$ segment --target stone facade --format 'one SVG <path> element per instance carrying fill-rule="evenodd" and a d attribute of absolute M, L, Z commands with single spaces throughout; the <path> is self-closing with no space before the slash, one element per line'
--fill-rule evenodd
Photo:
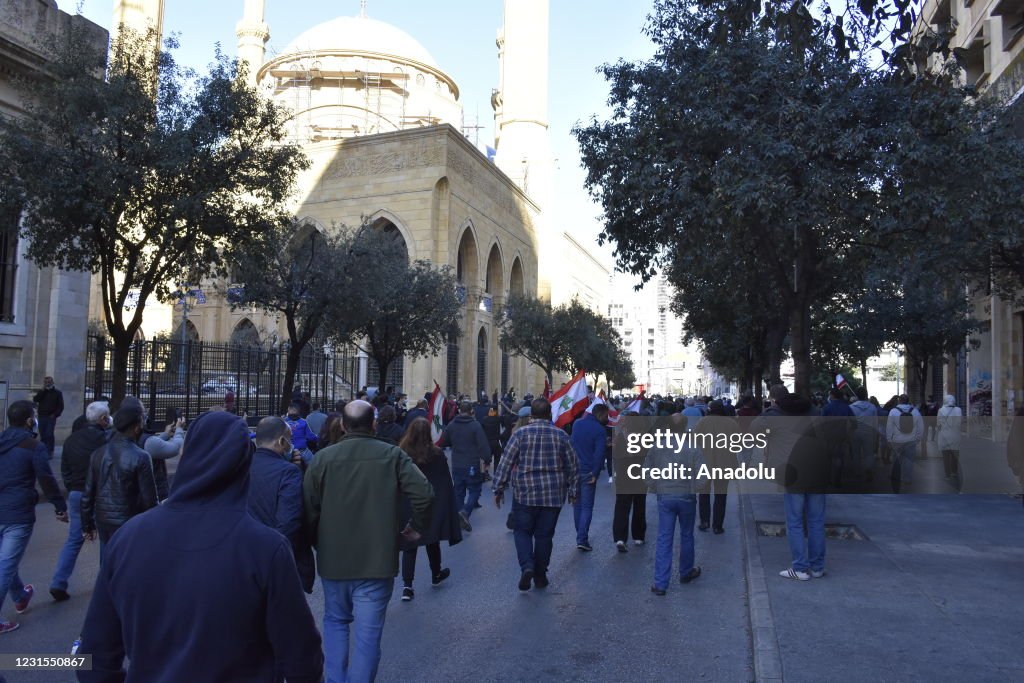
<path fill-rule="evenodd" d="M 537 389 L 539 373 L 521 358 L 510 358 L 504 378 L 495 315 L 510 292 L 537 294 L 537 253 L 534 226 L 537 209 L 523 192 L 449 124 L 307 145 L 312 167 L 298 184 L 305 189 L 295 214 L 328 231 L 334 225 L 359 226 L 365 216 L 376 229 L 395 230 L 403 237 L 411 259 L 424 259 L 456 268 L 465 294 L 465 308 L 458 345 L 457 373 L 453 382 L 448 381 L 448 355 L 405 362 L 402 388 L 411 395 L 419 395 L 432 388 L 435 379 L 448 390 L 472 393 L 477 389 L 481 342 L 485 353 L 483 385 L 488 392 L 510 386 Z M 189 316 L 201 339 L 228 340 L 246 319 L 254 324 L 262 339 L 285 339 L 284 330 L 272 316 L 254 311 L 231 311 L 223 300 L 209 293 L 207 303 L 196 307 Z M 359 384 L 367 384 L 365 370 Z"/>
<path fill-rule="evenodd" d="M 31 397 L 41 387 L 44 376 L 51 375 L 64 394 L 66 413 L 58 423 L 57 436 L 58 443 L 66 436 L 83 403 L 86 339 L 88 319 L 90 280 L 88 273 L 62 271 L 52 268 L 40 268 L 22 255 L 23 243 L 18 242 L 12 216 L 0 228 L 6 232 L 7 245 L 16 263 L 13 280 L 13 306 L 0 317 L 0 383 L 5 382 L 7 387 L 0 386 L 0 420 L 6 421 L 6 405 L 11 401 Z M 73 29 L 84 30 L 90 41 L 105 49 L 108 37 L 106 31 L 81 17 L 61 12 L 52 0 L 0 0 L 0 114 L 10 116 L 24 115 L 23 104 L 13 86 L 13 79 L 46 70 L 47 46 L 57 43 Z"/>
<path fill-rule="evenodd" d="M 999 297 L 986 294 L 984 286 L 979 286 L 979 293 L 974 295 L 975 317 L 982 321 L 981 330 L 973 335 L 966 354 L 947 363 L 940 385 L 938 372 L 927 384 L 928 394 L 952 393 L 967 403 L 970 415 L 1010 416 L 1024 401 L 1024 342 L 1021 337 L 1024 326 L 1024 307 L 1007 303 Z M 1016 107 L 1024 106 L 1021 97 L 1024 93 L 1024 0 L 976 0 L 972 3 L 953 0 L 928 0 L 921 9 L 922 20 L 932 27 L 953 29 L 952 46 L 966 49 L 965 79 L 971 84 Z M 1005 423 L 996 421 L 996 437 Z"/>

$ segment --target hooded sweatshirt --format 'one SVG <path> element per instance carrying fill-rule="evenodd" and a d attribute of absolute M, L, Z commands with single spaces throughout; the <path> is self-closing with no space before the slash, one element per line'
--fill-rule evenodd
<path fill-rule="evenodd" d="M 486 436 L 481 425 L 473 416 L 460 414 L 445 428 L 438 445 L 442 448 L 452 447 L 451 464 L 453 470 L 465 470 L 471 467 L 480 468 L 480 460 L 490 456 L 490 447 Z"/>
<path fill-rule="evenodd" d="M 321 639 L 302 590 L 289 541 L 248 514 L 247 507 L 251 453 L 245 421 L 224 411 L 202 414 L 189 429 L 171 495 L 165 504 L 130 519 L 109 542 L 83 628 L 80 654 L 93 654 L 93 670 L 79 672 L 79 681 L 92 682 L 204 683 L 269 683 L 279 681 L 320 682 L 323 669 Z M 132 662 L 126 675 L 123 668 L 125 656 Z"/>
<path fill-rule="evenodd" d="M 49 464 L 49 454 L 45 446 L 26 429 L 12 427 L 0 433 L 0 524 L 31 524 L 35 522 L 35 507 L 38 501 L 35 482 L 39 482 L 44 492 L 59 513 L 67 508 Z"/>

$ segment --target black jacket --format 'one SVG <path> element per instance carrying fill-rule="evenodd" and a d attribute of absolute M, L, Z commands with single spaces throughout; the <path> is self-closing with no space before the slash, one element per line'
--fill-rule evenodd
<path fill-rule="evenodd" d="M 459 414 L 445 429 L 438 444 L 441 448 L 452 447 L 451 464 L 453 470 L 466 469 L 473 467 L 479 468 L 481 460 L 489 457 L 491 452 L 488 441 L 481 425 L 472 416 Z"/>
<path fill-rule="evenodd" d="M 36 393 L 33 400 L 37 405 L 38 413 L 40 417 L 60 417 L 64 409 L 64 405 L 62 392 L 54 387 L 50 389 L 44 389 Z"/>
<path fill-rule="evenodd" d="M 428 528 L 424 529 L 419 540 L 412 543 L 403 538 L 400 542 L 400 549 L 405 550 L 448 540 L 450 546 L 461 542 L 462 534 L 454 492 L 452 476 L 443 452 L 435 448 L 434 458 L 427 464 L 416 464 L 432 486 L 434 493 L 431 522 Z M 406 522 L 410 521 L 412 514 L 411 504 L 407 496 L 402 496 L 402 512 L 399 525 L 404 528 Z"/>
<path fill-rule="evenodd" d="M 315 565 L 311 544 L 302 527 L 303 515 L 302 472 L 298 466 L 276 452 L 265 448 L 258 448 L 254 454 L 250 471 L 250 487 L 248 495 L 248 507 L 250 514 L 263 524 L 277 531 L 290 541 L 304 591 L 311 594 L 315 578 Z"/>
<path fill-rule="evenodd" d="M 99 527 L 117 529 L 133 517 L 157 505 L 156 485 L 150 456 L 135 443 L 119 434 L 115 434 L 105 448 L 96 450 L 92 455 L 82 499 L 82 524 L 84 532 L 90 532 Z"/>
<path fill-rule="evenodd" d="M 404 433 L 404 429 L 395 422 L 378 423 L 377 427 L 376 436 L 394 445 L 398 445 Z"/>
<path fill-rule="evenodd" d="M 92 670 L 78 672 L 80 682 L 208 683 L 320 683 L 323 670 L 322 641 L 300 584 L 288 540 L 252 517 L 247 509 L 251 455 L 248 429 L 242 419 L 224 412 L 203 414 L 191 424 L 169 499 L 163 504 L 130 520 L 114 535 L 108 545 L 81 633 L 80 654 L 92 654 Z M 131 663 L 127 680 L 124 665 L 126 656 Z"/>
<path fill-rule="evenodd" d="M 61 472 L 66 491 L 84 491 L 92 454 L 107 442 L 107 432 L 101 427 L 95 424 L 87 424 L 87 426 L 71 434 L 64 442 L 61 457 Z"/>

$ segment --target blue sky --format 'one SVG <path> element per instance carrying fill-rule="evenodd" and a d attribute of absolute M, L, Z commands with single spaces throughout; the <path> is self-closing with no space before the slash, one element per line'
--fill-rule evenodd
<path fill-rule="evenodd" d="M 647 58 L 654 48 L 641 31 L 651 4 L 649 0 L 551 0 L 550 132 L 555 155 L 559 159 L 554 219 L 583 241 L 594 241 L 600 229 L 600 208 L 589 199 L 583 186 L 584 172 L 580 167 L 578 147 L 570 133 L 572 125 L 593 115 L 605 116 L 608 87 L 595 68 L 602 63 Z M 368 0 L 368 16 L 392 24 L 416 38 L 459 85 L 467 124 L 479 115 L 480 142 L 493 141 L 493 113 L 490 106 L 491 89 L 497 86 L 498 70 L 495 36 L 502 21 L 502 0 Z M 242 14 L 244 0 L 166 0 L 165 31 L 180 34 L 179 60 L 195 68 L 208 64 L 218 41 L 229 55 L 235 53 L 235 27 Z M 282 50 L 291 40 L 310 27 L 341 15 L 357 15 L 360 0 L 267 0 L 266 19 L 271 31 L 269 54 Z M 81 0 L 81 14 L 110 29 L 113 0 Z M 61 10 L 75 11 L 72 1 L 60 0 Z M 594 248 L 611 262 L 611 248 Z"/>

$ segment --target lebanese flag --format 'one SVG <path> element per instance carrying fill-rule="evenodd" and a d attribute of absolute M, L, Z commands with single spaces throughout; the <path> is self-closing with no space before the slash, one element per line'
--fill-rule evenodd
<path fill-rule="evenodd" d="M 602 389 L 595 397 L 586 410 L 587 413 L 592 413 L 595 406 L 602 404 L 607 404 L 604 392 Z"/>
<path fill-rule="evenodd" d="M 550 400 L 551 393 L 551 389 L 550 384 L 546 377 L 544 383 L 544 388 L 542 393 L 542 397 L 547 400 Z"/>
<path fill-rule="evenodd" d="M 592 413 L 595 406 L 602 404 L 608 405 L 604 392 L 602 389 L 588 408 L 586 412 Z M 614 427 L 618 425 L 620 416 L 620 412 L 613 409 L 609 404 L 608 419 L 608 425 Z"/>
<path fill-rule="evenodd" d="M 552 408 L 552 422 L 559 427 L 564 427 L 569 424 L 584 411 L 589 403 L 588 389 L 584 370 L 580 370 L 568 383 L 564 385 L 548 399 Z"/>
<path fill-rule="evenodd" d="M 636 399 L 629 404 L 626 409 L 628 411 L 633 411 L 639 413 L 642 407 L 642 402 L 645 396 L 645 390 L 638 395 Z"/>
<path fill-rule="evenodd" d="M 445 402 L 445 398 L 437 382 L 435 380 L 435 387 L 430 398 L 427 417 L 431 427 L 431 436 L 436 445 L 440 440 L 443 429 L 443 415 Z"/>

